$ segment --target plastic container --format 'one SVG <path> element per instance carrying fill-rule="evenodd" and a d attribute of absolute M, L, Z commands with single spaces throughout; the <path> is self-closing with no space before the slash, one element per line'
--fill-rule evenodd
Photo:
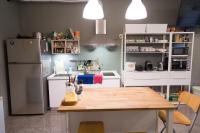
<path fill-rule="evenodd" d="M 146 33 L 146 24 L 125 24 L 125 31 L 127 34 L 136 33 Z"/>
<path fill-rule="evenodd" d="M 167 24 L 147 24 L 146 28 L 146 32 L 149 33 L 166 33 L 167 31 Z"/>

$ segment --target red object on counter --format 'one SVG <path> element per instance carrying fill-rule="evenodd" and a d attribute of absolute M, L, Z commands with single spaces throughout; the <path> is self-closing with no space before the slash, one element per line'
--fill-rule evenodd
<path fill-rule="evenodd" d="M 95 74 L 94 77 L 94 84 L 102 84 L 103 79 L 103 75 L 99 74 Z"/>

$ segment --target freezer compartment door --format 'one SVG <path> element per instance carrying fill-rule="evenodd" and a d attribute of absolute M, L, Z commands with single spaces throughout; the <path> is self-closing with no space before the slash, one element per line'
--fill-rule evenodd
<path fill-rule="evenodd" d="M 40 41 L 39 39 L 10 39 L 8 40 L 7 41 L 7 48 L 8 62 L 11 63 L 39 63 L 41 62 Z"/>
<path fill-rule="evenodd" d="M 45 112 L 44 101 L 46 100 L 44 96 L 43 84 L 42 79 L 42 68 L 41 64 L 9 64 L 9 76 L 10 88 L 11 108 L 11 113 L 14 114 L 42 114 Z"/>

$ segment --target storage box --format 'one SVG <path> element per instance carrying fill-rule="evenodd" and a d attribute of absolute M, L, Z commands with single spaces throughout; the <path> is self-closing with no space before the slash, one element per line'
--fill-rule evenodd
<path fill-rule="evenodd" d="M 166 33 L 167 31 L 167 24 L 147 24 L 146 27 L 146 32 L 149 33 Z"/>
<path fill-rule="evenodd" d="M 194 94 L 200 96 L 200 86 L 193 86 L 192 89 Z"/>
<path fill-rule="evenodd" d="M 146 33 L 146 24 L 125 24 L 125 32 L 129 34 L 134 33 Z"/>
<path fill-rule="evenodd" d="M 136 62 L 126 62 L 125 66 L 125 70 L 129 72 L 135 71 Z"/>

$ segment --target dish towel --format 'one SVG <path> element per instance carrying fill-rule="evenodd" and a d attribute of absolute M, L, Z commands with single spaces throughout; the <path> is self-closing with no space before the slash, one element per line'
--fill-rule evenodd
<path fill-rule="evenodd" d="M 102 84 L 103 79 L 103 75 L 99 74 L 95 74 L 94 77 L 94 84 Z"/>
<path fill-rule="evenodd" d="M 94 74 L 87 74 L 83 75 L 78 75 L 78 83 L 82 83 L 81 82 L 84 84 L 93 84 Z"/>

